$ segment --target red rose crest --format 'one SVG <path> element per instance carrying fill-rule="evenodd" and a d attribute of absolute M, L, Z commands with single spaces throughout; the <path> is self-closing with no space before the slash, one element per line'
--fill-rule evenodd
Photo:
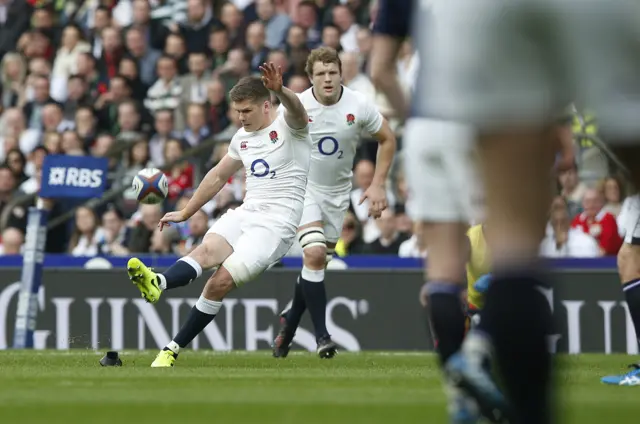
<path fill-rule="evenodd" d="M 355 116 L 352 114 L 347 114 L 346 119 L 349 126 L 353 125 L 355 122 Z"/>
<path fill-rule="evenodd" d="M 278 135 L 276 131 L 271 131 L 269 134 L 270 139 L 272 143 L 276 143 L 278 140 Z"/>
<path fill-rule="evenodd" d="M 103 94 L 107 92 L 108 90 L 108 88 L 106 84 L 102 82 L 100 82 L 97 87 L 97 90 L 99 94 Z"/>

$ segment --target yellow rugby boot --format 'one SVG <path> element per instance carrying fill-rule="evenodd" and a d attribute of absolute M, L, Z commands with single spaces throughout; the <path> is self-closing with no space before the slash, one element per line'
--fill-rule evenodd
<path fill-rule="evenodd" d="M 161 293 L 158 283 L 158 278 L 156 273 L 146 266 L 137 258 L 131 258 L 128 262 L 127 267 L 127 271 L 130 279 L 137 287 L 140 291 L 143 298 L 148 302 L 154 304 L 159 300 Z"/>
<path fill-rule="evenodd" d="M 175 362 L 177 358 L 177 354 L 172 351 L 168 349 L 167 350 L 163 350 L 159 352 L 159 353 L 151 365 L 151 367 L 158 368 L 164 368 L 173 367 Z"/>

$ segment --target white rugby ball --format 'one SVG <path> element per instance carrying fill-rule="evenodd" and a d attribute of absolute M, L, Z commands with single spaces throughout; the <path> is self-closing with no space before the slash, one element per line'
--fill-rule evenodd
<path fill-rule="evenodd" d="M 139 202 L 145 204 L 158 204 L 163 202 L 166 198 L 168 194 L 168 181 L 164 173 L 160 170 L 156 168 L 145 168 L 139 172 L 134 178 L 132 183 L 132 187 Z"/>

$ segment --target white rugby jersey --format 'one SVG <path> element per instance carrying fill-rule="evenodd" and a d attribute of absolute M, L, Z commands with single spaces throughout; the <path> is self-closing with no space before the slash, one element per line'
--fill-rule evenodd
<path fill-rule="evenodd" d="M 310 123 L 310 133 L 313 143 L 311 154 L 311 163 L 309 173 L 309 183 L 315 186 L 350 190 L 354 157 L 363 129 L 372 134 L 379 132 L 382 126 L 383 118 L 375 105 L 362 94 L 343 86 L 341 97 L 337 103 L 329 106 L 325 106 L 318 102 L 313 93 L 311 87 L 298 95 L 308 114 Z M 279 110 L 281 114 L 284 109 L 281 105 Z"/>
<path fill-rule="evenodd" d="M 303 205 L 305 194 L 310 161 L 311 140 L 308 126 L 300 130 L 294 130 L 287 125 L 283 114 L 279 114 L 274 122 L 264 129 L 253 132 L 247 132 L 243 128 L 239 129 L 232 139 L 227 153 L 231 158 L 242 161 L 246 172 L 246 195 L 244 201 L 246 205 L 256 204 L 260 206 L 268 204 L 291 207 L 297 204 Z"/>

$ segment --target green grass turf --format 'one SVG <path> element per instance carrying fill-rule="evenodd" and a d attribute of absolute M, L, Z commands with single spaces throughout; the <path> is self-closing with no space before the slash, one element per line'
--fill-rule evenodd
<path fill-rule="evenodd" d="M 399 424 L 422 423 L 446 423 L 445 403 L 435 356 L 427 354 L 367 353 L 356 354 L 342 353 L 332 360 L 319 360 L 312 354 L 296 353 L 284 360 L 272 359 L 269 352 L 243 353 L 212 353 L 184 351 L 174 369 L 150 369 L 149 365 L 157 352 L 125 352 L 121 354 L 124 364 L 123 368 L 101 368 L 98 363 L 101 354 L 89 351 L 54 352 L 44 351 L 0 351 L 0 423 L 209 423 L 279 423 L 332 423 L 384 423 Z M 625 356 L 582 355 L 561 357 L 558 394 L 563 423 L 596 424 L 639 423 L 640 387 L 612 387 L 601 385 L 599 379 L 602 375 L 621 371 L 632 358 Z"/>

